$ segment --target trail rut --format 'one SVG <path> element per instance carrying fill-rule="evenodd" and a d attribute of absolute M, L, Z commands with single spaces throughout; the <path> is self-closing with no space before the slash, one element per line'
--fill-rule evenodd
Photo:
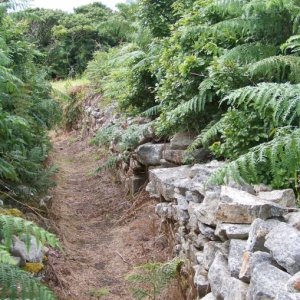
<path fill-rule="evenodd" d="M 158 220 L 154 214 L 154 202 L 142 194 L 135 202 L 140 204 L 140 209 L 136 210 L 126 222 L 119 222 L 130 210 L 134 211 L 132 202 L 127 199 L 121 185 L 115 182 L 114 177 L 108 172 L 98 175 L 93 174 L 98 164 L 97 160 L 103 156 L 98 149 L 89 145 L 88 140 L 82 141 L 77 139 L 76 134 L 61 134 L 53 138 L 54 148 L 52 156 L 53 162 L 58 166 L 60 171 L 57 176 L 57 186 L 53 191 L 53 202 L 50 213 L 51 218 L 64 247 L 64 254 L 52 253 L 49 258 L 49 266 L 53 275 L 50 284 L 55 290 L 61 299 L 79 300 L 92 299 L 98 299 L 92 297 L 93 292 L 102 289 L 108 290 L 110 294 L 100 298 L 105 300 L 133 299 L 128 289 L 128 284 L 124 278 L 132 270 L 134 265 L 153 260 L 163 260 L 166 256 L 167 251 L 164 237 L 158 235 Z"/>

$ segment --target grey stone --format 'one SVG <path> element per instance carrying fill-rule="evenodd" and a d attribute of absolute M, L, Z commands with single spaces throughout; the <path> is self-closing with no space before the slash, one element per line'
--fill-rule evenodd
<path fill-rule="evenodd" d="M 48 195 L 44 197 L 40 200 L 39 206 L 43 208 L 47 208 L 47 209 L 51 208 L 53 196 Z"/>
<path fill-rule="evenodd" d="M 183 164 L 184 152 L 184 150 L 166 150 L 164 151 L 163 152 L 163 159 L 164 159 L 169 162 L 179 165 Z"/>
<path fill-rule="evenodd" d="M 246 298 L 248 290 L 249 285 L 235 278 L 231 278 L 227 281 L 227 285 L 226 294 L 224 300 L 246 300 Z"/>
<path fill-rule="evenodd" d="M 197 221 L 201 223 L 203 223 L 207 225 L 215 225 L 217 224 L 216 217 L 216 213 L 218 208 L 219 200 L 219 193 L 217 192 L 208 192 L 205 197 L 202 203 L 201 204 L 197 204 L 190 202 L 189 205 L 188 210 L 191 218 L 193 218 L 193 221 Z"/>
<path fill-rule="evenodd" d="M 296 205 L 296 198 L 293 190 L 291 189 L 287 189 L 283 190 L 275 190 L 271 191 L 261 192 L 258 193 L 258 197 L 266 201 L 269 201 L 278 204 L 282 206 L 289 207 L 295 207 Z"/>
<path fill-rule="evenodd" d="M 287 283 L 286 288 L 288 292 L 293 293 L 300 293 L 300 272 L 298 272 L 290 278 Z M 300 297 L 300 294 L 299 295 Z"/>
<path fill-rule="evenodd" d="M 265 252 L 259 251 L 253 253 L 248 251 L 246 251 L 243 253 L 241 269 L 239 275 L 239 279 L 240 279 L 246 282 L 250 282 L 252 272 L 253 272 L 254 267 L 258 265 L 258 264 L 265 263 L 273 264 L 275 262 L 270 254 Z"/>
<path fill-rule="evenodd" d="M 187 190 L 189 190 L 190 182 L 188 175 L 190 171 L 190 166 L 180 166 L 182 167 L 170 168 L 166 168 L 168 169 L 163 168 L 155 169 L 149 171 L 149 183 L 146 190 L 152 193 L 151 194 L 162 197 L 167 201 L 174 201 L 176 198 L 176 194 L 178 194 L 178 189 L 184 195 Z"/>
<path fill-rule="evenodd" d="M 140 145 L 136 150 L 136 159 L 142 164 L 148 166 L 153 166 L 160 165 L 160 161 L 162 158 L 162 153 L 166 146 L 165 144 L 159 144 L 145 143 L 147 144 Z"/>
<path fill-rule="evenodd" d="M 210 240 L 215 241 L 219 240 L 219 239 L 215 234 L 215 229 L 211 227 L 200 222 L 198 223 L 198 227 L 202 235 Z"/>
<path fill-rule="evenodd" d="M 133 158 L 130 159 L 130 164 L 129 164 L 131 169 L 132 169 L 135 174 L 138 174 L 142 172 L 145 172 L 145 166 L 141 164 L 141 163 Z"/>
<path fill-rule="evenodd" d="M 175 210 L 172 203 L 167 203 L 163 202 L 165 203 L 160 203 L 156 205 L 155 210 L 156 214 L 160 217 L 166 219 L 173 219 L 175 212 Z"/>
<path fill-rule="evenodd" d="M 177 167 L 177 164 L 175 164 L 165 160 L 166 159 L 161 159 L 160 162 L 160 166 L 163 168 L 172 168 Z"/>
<path fill-rule="evenodd" d="M 221 198 L 217 210 L 216 217 L 217 221 L 225 223 L 232 223 L 249 224 L 253 222 L 256 218 L 266 219 L 274 217 L 280 217 L 289 212 L 289 210 L 276 204 L 261 200 L 260 198 L 243 191 L 238 190 L 227 186 L 223 186 L 221 192 Z"/>
<path fill-rule="evenodd" d="M 241 269 L 243 260 L 243 256 L 247 242 L 242 240 L 232 239 L 231 241 L 230 239 L 229 251 L 228 262 L 228 266 L 232 277 L 239 278 L 239 276 Z"/>
<path fill-rule="evenodd" d="M 215 258 L 217 252 L 221 253 L 224 257 L 227 257 L 228 255 L 229 247 L 228 243 L 224 243 L 211 241 L 211 242 L 206 243 L 204 246 L 203 252 L 204 260 L 203 259 L 204 268 L 208 270 L 211 266 Z"/>
<path fill-rule="evenodd" d="M 204 256 L 203 252 L 199 251 L 198 251 L 194 254 L 196 255 L 197 263 L 198 265 L 203 266 L 204 260 Z"/>
<path fill-rule="evenodd" d="M 147 176 L 146 174 L 140 175 L 134 175 L 129 177 L 128 184 L 128 189 L 130 193 L 130 195 L 134 196 L 137 193 L 141 191 L 147 181 Z"/>
<path fill-rule="evenodd" d="M 188 202 L 200 203 L 202 202 L 204 198 L 203 195 L 202 195 L 196 191 L 186 191 L 186 194 L 185 195 Z"/>
<path fill-rule="evenodd" d="M 261 263 L 256 265 L 253 270 L 250 284 L 247 296 L 247 299 L 256 300 L 260 300 L 275 299 L 278 293 L 285 290 L 286 283 L 287 283 L 291 276 L 285 272 L 277 268 L 266 262 L 267 263 Z"/>
<path fill-rule="evenodd" d="M 298 292 L 297 294 L 293 293 L 289 293 L 284 291 L 281 291 L 276 295 L 275 300 L 300 300 L 300 295 Z"/>
<path fill-rule="evenodd" d="M 265 221 L 261 219 L 257 219 L 252 223 L 247 242 L 247 251 L 253 252 L 258 251 L 265 251 L 269 252 L 269 251 L 265 246 L 265 240 L 266 236 L 270 231 L 281 223 L 280 221 L 273 219 L 267 220 Z"/>
<path fill-rule="evenodd" d="M 225 241 L 229 239 L 246 239 L 248 238 L 251 225 L 245 224 L 232 224 L 222 223 L 218 223 L 215 231 L 215 235 L 216 235 L 223 241 Z"/>
<path fill-rule="evenodd" d="M 265 192 L 272 191 L 272 187 L 268 186 L 264 184 L 257 184 L 253 186 L 254 189 L 257 195 L 260 192 Z"/>
<path fill-rule="evenodd" d="M 285 221 L 292 226 L 299 230 L 300 230 L 300 211 L 296 212 L 290 213 L 284 216 Z"/>
<path fill-rule="evenodd" d="M 192 143 L 196 136 L 195 135 L 195 134 L 187 132 L 178 132 L 180 133 L 176 133 L 170 142 L 170 148 L 173 150 L 184 150 L 188 148 Z"/>
<path fill-rule="evenodd" d="M 33 263 L 38 262 L 42 262 L 44 256 L 43 247 L 42 245 L 37 243 L 35 237 L 31 236 L 30 239 L 29 244 L 29 248 L 27 248 L 25 241 L 26 241 L 25 237 L 21 239 L 17 238 L 19 237 L 14 237 L 13 240 L 12 249 L 11 247 L 11 252 L 13 256 L 20 257 L 21 259 L 22 264 L 25 262 L 29 262 Z"/>
<path fill-rule="evenodd" d="M 300 232 L 289 224 L 281 223 L 269 232 L 266 238 L 265 246 L 269 249 L 272 255 L 279 265 L 286 269 L 289 273 L 293 275 L 300 271 Z"/>
<path fill-rule="evenodd" d="M 174 218 L 177 222 L 178 221 L 180 226 L 187 224 L 187 223 L 189 220 L 189 214 L 187 210 L 186 210 L 184 206 L 179 205 L 175 205 L 174 208 L 176 212 L 176 216 L 175 214 Z"/>
<path fill-rule="evenodd" d="M 218 251 L 215 256 L 215 258 L 208 272 L 208 277 L 212 292 L 214 296 L 218 299 L 223 299 L 226 297 L 228 281 L 229 281 L 231 277 L 228 269 L 227 260 L 225 256 L 220 252 Z"/>
<path fill-rule="evenodd" d="M 210 291 L 210 285 L 208 279 L 208 273 L 202 266 L 198 265 L 197 265 L 193 267 L 195 272 L 194 279 L 194 284 L 197 290 L 198 295 L 201 297 L 202 297 L 209 293 Z"/>
<path fill-rule="evenodd" d="M 209 240 L 201 234 L 197 234 L 193 232 L 192 232 L 188 234 L 188 237 L 192 242 L 195 247 L 200 250 L 203 250 L 205 244 L 209 242 Z"/>
<path fill-rule="evenodd" d="M 203 300 L 216 300 L 216 297 L 212 294 L 214 293 L 210 293 L 206 295 L 206 296 L 202 298 L 197 298 L 200 300 L 200 299 Z"/>

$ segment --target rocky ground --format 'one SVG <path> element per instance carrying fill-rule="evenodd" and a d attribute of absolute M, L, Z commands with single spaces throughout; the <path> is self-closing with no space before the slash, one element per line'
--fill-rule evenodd
<path fill-rule="evenodd" d="M 127 198 L 121 185 L 115 181 L 114 175 L 107 173 L 96 175 L 94 172 L 104 155 L 95 148 L 89 145 L 88 140 L 82 141 L 78 139 L 76 134 L 60 134 L 53 138 L 54 148 L 52 158 L 54 162 L 60 169 L 57 179 L 58 184 L 53 193 L 53 203 L 50 213 L 52 220 L 64 247 L 65 254 L 52 253 L 49 258 L 49 270 L 52 279 L 50 283 L 61 299 L 74 299 L 78 300 L 95 299 L 92 295 L 102 291 L 109 291 L 109 295 L 101 297 L 101 299 L 123 299 L 133 299 L 128 289 L 129 287 L 125 277 L 136 265 L 153 260 L 157 261 L 166 259 L 169 252 L 167 248 L 166 238 L 158 233 L 158 226 L 159 222 L 154 211 L 155 202 L 144 194 L 140 194 L 133 200 Z"/>

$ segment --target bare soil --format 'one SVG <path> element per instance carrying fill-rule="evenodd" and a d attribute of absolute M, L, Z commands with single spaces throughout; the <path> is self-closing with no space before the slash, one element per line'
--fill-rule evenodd
<path fill-rule="evenodd" d="M 64 134 L 60 133 L 53 138 L 54 148 L 52 156 L 52 160 L 60 169 L 57 179 L 57 186 L 53 191 L 53 203 L 51 208 L 50 215 L 53 225 L 62 241 L 64 253 L 50 251 L 48 271 L 51 276 L 49 284 L 55 291 L 60 299 L 76 300 L 99 299 L 92 296 L 93 292 L 103 289 L 109 290 L 109 295 L 101 297 L 101 300 L 121 300 L 133 299 L 129 290 L 129 285 L 125 278 L 128 273 L 133 270 L 134 266 L 150 261 L 162 261 L 168 258 L 169 251 L 165 236 L 159 234 L 159 221 L 154 212 L 155 201 L 149 198 L 146 193 L 142 193 L 134 199 L 129 199 L 126 195 L 122 185 L 116 181 L 115 176 L 109 172 L 95 175 L 95 170 L 102 160 L 105 160 L 105 155 L 95 147 L 89 145 L 89 140 L 79 140 L 76 133 Z"/>

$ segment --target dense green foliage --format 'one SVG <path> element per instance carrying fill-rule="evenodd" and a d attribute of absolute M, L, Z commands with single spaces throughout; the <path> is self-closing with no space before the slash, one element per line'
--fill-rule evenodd
<path fill-rule="evenodd" d="M 299 58 L 300 40 L 299 35 L 300 3 L 296 0 L 212 0 L 208 1 L 194 0 L 161 1 L 143 0 L 139 4 L 137 13 L 141 18 L 140 31 L 148 31 L 151 37 L 141 46 L 137 40 L 109 52 L 96 54 L 86 71 L 93 84 L 103 90 L 106 97 L 118 101 L 121 108 L 133 113 L 144 111 L 144 115 L 150 116 L 155 119 L 156 133 L 162 136 L 169 136 L 178 131 L 195 131 L 200 134 L 191 148 L 203 147 L 209 148 L 216 157 L 234 161 L 217 175 L 219 182 L 231 176 L 238 180 L 242 179 L 252 183 L 262 181 L 277 187 L 294 186 L 300 162 L 294 143 L 295 135 L 299 126 L 299 78 L 300 62 Z M 95 72 L 101 61 L 105 61 L 104 68 L 99 66 L 100 74 Z M 281 148 L 281 141 L 291 141 L 285 148 Z M 285 156 L 279 153 L 283 152 L 294 154 Z M 265 170 L 258 177 L 260 170 Z M 252 172 L 244 171 L 252 168 Z M 293 163 L 287 162 L 293 159 Z"/>
<path fill-rule="evenodd" d="M 15 15 L 15 19 L 22 20 L 27 27 L 27 35 L 30 41 L 34 42 L 43 55 L 38 58 L 39 63 L 47 66 L 49 75 L 54 78 L 65 78 L 69 76 L 73 77 L 82 73 L 93 56 L 93 52 L 98 49 L 106 49 L 126 41 L 129 35 L 133 30 L 132 21 L 130 11 L 123 5 L 119 6 L 120 11 L 117 13 L 112 11 L 101 3 L 96 2 L 75 9 L 74 13 L 66 13 L 58 10 L 38 9 L 30 9 Z"/>
<path fill-rule="evenodd" d="M 60 117 L 58 105 L 50 96 L 51 90 L 49 83 L 44 79 L 46 74 L 43 69 L 37 67 L 34 62 L 39 53 L 34 49 L 32 45 L 25 40 L 22 23 L 15 23 L 10 16 L 5 14 L 5 6 L 1 6 L 0 14 L 0 96 L 0 187 L 0 191 L 17 194 L 24 193 L 28 195 L 44 190 L 49 187 L 50 182 L 49 178 L 53 173 L 53 169 L 46 170 L 44 165 L 50 145 L 47 136 L 47 130 L 53 127 Z"/>

